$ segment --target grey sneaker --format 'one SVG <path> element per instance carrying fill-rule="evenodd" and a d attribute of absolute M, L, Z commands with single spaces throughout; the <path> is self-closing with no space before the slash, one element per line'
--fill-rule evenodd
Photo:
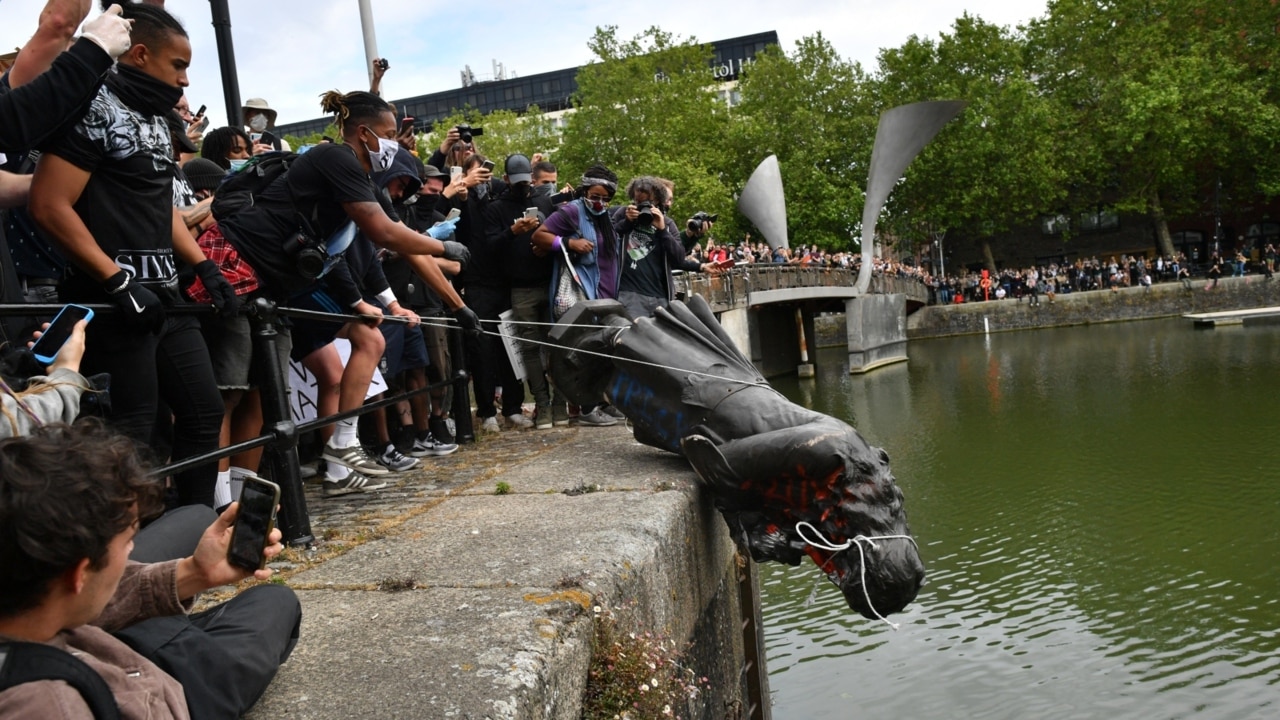
<path fill-rule="evenodd" d="M 509 426 L 515 429 L 528 429 L 534 427 L 534 422 L 522 413 L 515 413 L 510 415 L 506 416 L 506 420 Z"/>
<path fill-rule="evenodd" d="M 606 405 L 600 408 L 600 411 L 611 417 L 612 417 L 618 420 L 625 420 L 626 418 L 624 414 L 615 406 L 611 405 Z"/>
<path fill-rule="evenodd" d="M 537 405 L 535 412 L 535 425 L 536 429 L 549 429 L 553 427 L 553 422 L 552 413 L 550 405 Z"/>
<path fill-rule="evenodd" d="M 345 478 L 339 479 L 325 478 L 322 484 L 322 493 L 324 497 L 333 497 L 366 491 L 381 489 L 387 487 L 387 482 L 383 480 L 370 478 L 355 471 L 349 471 Z"/>
<path fill-rule="evenodd" d="M 409 454 L 416 458 L 428 456 L 445 456 L 453 453 L 458 450 L 458 445 L 454 443 L 441 442 L 435 438 L 433 433 L 428 432 L 424 438 L 416 439 L 415 440 Z"/>
<path fill-rule="evenodd" d="M 595 426 L 599 427 L 612 426 L 617 424 L 618 420 L 603 412 L 601 408 L 597 408 L 588 413 L 580 414 L 577 419 L 577 424 L 587 426 Z"/>
<path fill-rule="evenodd" d="M 420 466 L 420 460 L 412 457 L 408 457 L 403 454 L 395 447 L 394 443 L 389 443 L 377 459 L 379 463 L 393 472 L 406 472 Z"/>
<path fill-rule="evenodd" d="M 337 464 L 368 476 L 380 476 L 389 474 L 393 471 L 381 465 L 368 455 L 366 451 L 358 443 L 347 448 L 336 448 L 330 445 L 326 444 L 322 452 L 322 458 L 328 462 Z"/>
<path fill-rule="evenodd" d="M 555 426 L 565 426 L 569 425 L 570 419 L 567 409 L 564 403 L 558 403 L 552 407 L 552 421 Z"/>

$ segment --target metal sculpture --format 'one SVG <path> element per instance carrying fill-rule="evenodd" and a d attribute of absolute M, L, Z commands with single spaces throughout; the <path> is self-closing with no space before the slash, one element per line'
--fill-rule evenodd
<path fill-rule="evenodd" d="M 902 495 L 888 467 L 888 454 L 867 444 L 854 428 L 836 419 L 798 406 L 773 389 L 732 342 L 701 297 L 695 296 L 687 302 L 674 302 L 651 317 L 632 321 L 617 301 L 601 300 L 577 303 L 552 330 L 551 375 L 571 401 L 588 407 L 606 396 L 631 422 L 637 441 L 685 456 L 714 499 L 737 543 L 757 561 L 773 560 L 797 566 L 807 554 L 842 592 L 850 607 L 869 619 L 897 612 L 915 598 L 925 573 L 906 521 Z"/>
<path fill-rule="evenodd" d="M 773 249 L 789 247 L 785 198 L 779 163 L 776 155 L 770 155 L 763 160 L 753 172 L 743 189 L 737 203 L 739 211 L 755 225 Z"/>

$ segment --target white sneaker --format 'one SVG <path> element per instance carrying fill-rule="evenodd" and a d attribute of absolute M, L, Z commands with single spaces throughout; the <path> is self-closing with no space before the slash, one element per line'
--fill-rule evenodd
<path fill-rule="evenodd" d="M 492 433 L 499 433 L 501 429 L 495 416 L 484 419 L 480 426 L 480 430 L 483 432 Z"/>
<path fill-rule="evenodd" d="M 419 465 L 421 461 L 412 457 L 407 457 L 398 451 L 394 444 L 388 444 L 384 450 L 376 459 L 379 463 L 393 472 L 406 472 L 415 468 Z"/>
<path fill-rule="evenodd" d="M 505 417 L 509 426 L 515 429 L 528 429 L 534 427 L 534 422 L 522 413 L 516 413 Z"/>

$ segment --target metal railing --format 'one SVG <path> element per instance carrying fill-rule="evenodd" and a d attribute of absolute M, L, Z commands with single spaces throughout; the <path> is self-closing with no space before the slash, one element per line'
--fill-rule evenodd
<path fill-rule="evenodd" d="M 858 274 L 855 270 L 843 268 L 761 264 L 741 265 L 717 275 L 698 273 L 676 273 L 674 283 L 677 296 L 701 295 L 716 313 L 749 306 L 751 292 L 756 292 L 813 287 L 847 287 L 852 289 L 856 284 Z M 923 303 L 928 300 L 928 288 L 918 279 L 894 275 L 874 274 L 869 291 L 876 294 L 899 293 L 906 295 L 908 299 Z"/>

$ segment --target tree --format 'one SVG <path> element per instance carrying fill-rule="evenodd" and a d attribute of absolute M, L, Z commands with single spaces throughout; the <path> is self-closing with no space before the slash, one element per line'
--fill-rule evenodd
<path fill-rule="evenodd" d="M 729 121 L 728 109 L 716 96 L 716 81 L 710 70 L 712 49 L 691 39 L 681 41 L 655 27 L 626 42 L 617 39 L 615 27 L 598 28 L 589 44 L 596 60 L 580 68 L 577 78 L 578 90 L 574 98 L 575 112 L 567 115 L 562 144 L 555 157 L 563 177 L 573 177 L 595 163 L 603 163 L 616 173 L 623 184 L 637 175 L 655 175 L 672 180 L 676 186 L 675 214 L 679 223 L 699 210 L 726 215 L 730 209 L 731 195 L 723 170 L 729 157 L 724 141 Z"/>
<path fill-rule="evenodd" d="M 867 79 L 859 65 L 842 59 L 821 33 L 801 39 L 790 57 L 777 48 L 766 48 L 745 71 L 740 87 L 742 103 L 734 109 L 734 121 L 731 128 L 735 156 L 731 173 L 739 189 L 759 162 L 772 153 L 778 156 L 787 200 L 788 234 L 794 242 L 844 250 L 856 246 L 876 119 Z"/>
<path fill-rule="evenodd" d="M 495 163 L 495 175 L 501 176 L 506 156 L 515 153 L 521 153 L 531 157 L 537 152 L 550 157 L 555 151 L 559 141 L 551 120 L 543 115 L 537 106 L 530 106 L 525 114 L 520 114 L 507 110 L 498 110 L 485 115 L 474 109 L 466 108 L 436 122 L 431 131 L 419 137 L 419 156 L 425 161 L 438 149 L 449 129 L 461 124 L 466 124 L 483 129 L 483 135 L 474 137 L 475 146 L 480 153 Z"/>
<path fill-rule="evenodd" d="M 889 197 L 885 227 L 902 236 L 928 241 L 930 233 L 956 231 L 980 238 L 987 265 L 995 270 L 987 239 L 1057 206 L 1064 196 L 1068 169 L 1064 159 L 1069 153 L 1059 146 L 1061 118 L 1052 101 L 1038 91 L 1024 61 L 1024 42 L 1018 33 L 965 14 L 938 41 L 912 36 L 902 47 L 881 52 L 876 80 L 877 98 L 883 109 L 906 103 L 928 100 L 961 99 L 970 105 L 937 136 L 906 171 L 905 180 Z"/>
<path fill-rule="evenodd" d="M 1280 128 L 1274 67 L 1277 44 L 1274 3 L 1211 3 L 1200 0 L 1170 0 L 1155 4 L 1137 0 L 1053 0 L 1046 17 L 1028 27 L 1033 59 L 1042 89 L 1073 110 L 1073 139 L 1086 146 L 1092 166 L 1080 172 L 1084 194 L 1103 198 L 1118 209 L 1147 213 L 1154 224 L 1161 253 L 1174 254 L 1166 217 L 1204 205 L 1202 190 L 1225 176 L 1250 200 L 1255 193 L 1274 194 L 1280 187 L 1280 174 L 1275 157 L 1275 139 Z"/>

